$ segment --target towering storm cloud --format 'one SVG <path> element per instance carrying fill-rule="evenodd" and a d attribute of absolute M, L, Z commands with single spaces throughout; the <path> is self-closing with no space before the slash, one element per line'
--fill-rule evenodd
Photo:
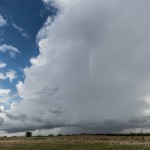
<path fill-rule="evenodd" d="M 142 0 L 85 0 L 43 0 L 48 7 L 51 3 L 60 10 L 53 20 L 50 16 L 47 20 L 37 36 L 37 40 L 39 47 L 39 54 L 37 58 L 31 58 L 31 67 L 24 69 L 25 78 L 24 82 L 20 82 L 16 85 L 19 95 L 23 101 L 14 103 L 9 111 L 7 111 L 7 115 L 2 113 L 2 129 L 8 132 L 18 132 L 27 130 L 44 129 L 51 129 L 60 128 L 62 132 L 75 132 L 79 131 L 84 132 L 118 132 L 125 131 L 129 129 L 147 129 L 150 122 L 150 72 L 150 0 Z"/>

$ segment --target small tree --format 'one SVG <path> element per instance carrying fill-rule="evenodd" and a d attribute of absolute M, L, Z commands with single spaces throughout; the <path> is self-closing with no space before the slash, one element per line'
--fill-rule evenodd
<path fill-rule="evenodd" d="M 32 137 L 32 132 L 26 132 L 26 137 Z"/>
<path fill-rule="evenodd" d="M 54 135 L 53 134 L 49 134 L 48 136 L 53 137 Z"/>
<path fill-rule="evenodd" d="M 58 136 L 63 136 L 60 134 L 58 134 Z"/>

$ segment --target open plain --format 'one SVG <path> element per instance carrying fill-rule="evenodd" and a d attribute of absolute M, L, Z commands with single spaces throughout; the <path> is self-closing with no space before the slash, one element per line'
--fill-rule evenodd
<path fill-rule="evenodd" d="M 0 140 L 0 150 L 149 150 L 150 148 L 150 137 L 146 136 L 144 140 L 139 136 L 135 136 L 132 140 L 132 137 L 125 138 L 125 136 L 101 136 L 83 135 L 77 135 L 73 136 L 64 136 L 44 137 L 27 137 L 29 138 L 23 137 L 1 137 Z"/>

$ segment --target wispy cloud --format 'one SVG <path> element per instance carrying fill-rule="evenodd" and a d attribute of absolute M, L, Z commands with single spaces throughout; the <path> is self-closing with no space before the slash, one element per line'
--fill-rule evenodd
<path fill-rule="evenodd" d="M 31 38 L 30 37 L 26 31 L 22 28 L 18 26 L 14 23 L 12 25 L 21 35 L 27 39 Z"/>
<path fill-rule="evenodd" d="M 9 52 L 7 53 L 11 56 L 9 57 L 15 58 L 17 53 L 20 53 L 20 51 L 15 47 L 11 45 L 3 44 L 4 45 L 0 45 L 0 52 L 4 53 Z"/>
<path fill-rule="evenodd" d="M 9 89 L 0 89 L 0 102 L 5 102 L 9 100 L 10 98 L 11 90 Z"/>
<path fill-rule="evenodd" d="M 4 103 L 7 104 L 11 101 L 9 100 L 17 99 L 18 95 L 16 93 L 12 92 L 12 90 L 8 88 L 7 89 L 3 88 L 0 88 L 0 102 L 4 104 Z M 0 105 L 0 112 L 1 114 L 4 109 L 4 106 L 2 105 Z"/>
<path fill-rule="evenodd" d="M 5 75 L 10 81 L 11 83 L 13 80 L 14 78 L 15 80 L 16 76 L 16 71 L 12 70 L 9 70 L 9 71 L 5 73 Z"/>
<path fill-rule="evenodd" d="M 0 15 L 0 27 L 2 27 L 6 25 L 7 25 L 7 21 L 4 19 L 2 15 Z"/>
<path fill-rule="evenodd" d="M 0 89 L 0 95 L 2 96 L 6 96 L 7 95 L 12 91 L 9 89 Z"/>
<path fill-rule="evenodd" d="M 16 78 L 16 71 L 12 70 L 7 71 L 9 72 L 4 73 L 0 73 L 0 80 L 4 80 L 9 79 L 10 83 L 11 82 Z"/>
<path fill-rule="evenodd" d="M 0 80 L 5 80 L 6 78 L 5 74 L 4 73 L 0 73 Z"/>
<path fill-rule="evenodd" d="M 7 66 L 7 64 L 0 62 L 0 68 L 3 68 Z"/>

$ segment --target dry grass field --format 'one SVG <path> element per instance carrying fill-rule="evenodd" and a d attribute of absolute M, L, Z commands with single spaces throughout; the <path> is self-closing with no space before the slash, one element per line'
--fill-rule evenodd
<path fill-rule="evenodd" d="M 149 136 L 145 137 L 145 141 L 140 137 L 134 137 L 134 139 L 133 140 L 130 136 L 126 139 L 122 136 L 75 136 L 58 136 L 54 137 L 32 137 L 28 138 L 24 137 L 1 137 L 0 140 L 0 150 L 150 150 L 150 138 Z"/>

